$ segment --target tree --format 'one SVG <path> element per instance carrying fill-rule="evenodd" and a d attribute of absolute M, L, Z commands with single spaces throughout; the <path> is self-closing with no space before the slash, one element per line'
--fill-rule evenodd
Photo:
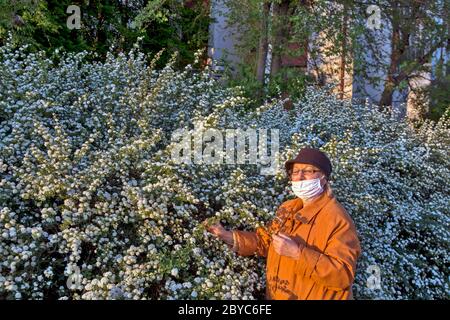
<path fill-rule="evenodd" d="M 258 56 L 258 61 L 256 75 L 257 73 L 257 79 L 263 86 L 265 81 L 265 73 L 268 53 L 269 39 L 269 27 L 270 13 L 271 3 L 268 1 L 264 1 L 262 4 L 261 27 L 260 30 L 261 33 L 259 41 Z"/>
<path fill-rule="evenodd" d="M 298 2 L 287 0 L 251 0 L 237 1 L 233 0 L 225 2 L 230 11 L 226 16 L 228 23 L 237 29 L 231 33 L 236 38 L 235 49 L 241 60 L 240 67 L 240 79 L 236 80 L 232 78 L 228 79 L 231 83 L 242 84 L 252 89 L 248 91 L 253 96 L 256 91 L 256 100 L 261 101 L 266 97 L 272 97 L 278 95 L 300 95 L 304 84 L 306 60 L 306 40 L 294 41 L 294 24 L 293 17 L 298 11 L 297 7 L 306 5 L 307 1 Z"/>
<path fill-rule="evenodd" d="M 389 31 L 390 41 L 388 59 L 383 55 L 373 55 L 372 66 L 377 69 L 386 71 L 386 75 L 383 79 L 384 87 L 379 102 L 379 106 L 389 106 L 393 104 L 393 94 L 395 90 L 408 89 L 413 92 L 419 90 L 412 84 L 420 77 L 431 72 L 430 67 L 431 58 L 438 49 L 444 46 L 448 40 L 448 32 L 443 22 L 449 14 L 448 5 L 444 5 L 445 1 L 415 1 L 398 0 L 394 1 L 376 1 L 375 4 L 382 8 L 381 12 L 383 21 L 382 28 Z M 368 30 L 363 34 L 366 46 L 371 46 L 373 51 L 382 48 L 386 39 L 375 32 Z M 368 18 L 367 14 L 363 11 L 364 7 L 358 7 L 358 14 L 362 23 Z M 357 59 L 362 59 L 363 51 L 360 47 L 360 51 L 356 52 Z M 380 79 L 372 78 L 366 74 L 366 78 L 375 82 Z M 358 71 L 363 72 L 363 68 Z"/>
<path fill-rule="evenodd" d="M 0 6 L 2 14 L 0 18 L 0 43 L 6 41 L 8 32 L 12 32 L 14 42 L 22 44 L 31 44 L 34 49 L 43 49 L 49 52 L 61 47 L 70 52 L 76 52 L 84 50 L 95 51 L 100 57 L 104 57 L 111 46 L 116 51 L 129 51 L 136 42 L 138 38 L 142 38 L 142 45 L 144 52 L 158 53 L 163 47 L 167 49 L 159 63 L 165 64 L 173 51 L 179 51 L 179 65 L 184 65 L 193 60 L 196 50 L 207 47 L 209 21 L 209 11 L 208 4 L 201 0 L 189 1 L 165 0 L 156 1 L 138 0 L 121 1 L 117 0 L 64 0 L 60 1 L 52 0 L 19 0 L 11 2 L 2 0 Z M 66 24 L 70 14 L 66 12 L 69 5 L 77 5 L 81 12 L 81 29 L 69 29 Z"/>
<path fill-rule="evenodd" d="M 303 56 L 308 63 L 308 70 L 302 70 L 303 76 L 313 75 L 316 83 L 323 84 L 334 81 L 338 84 L 336 92 L 342 98 L 351 97 L 355 78 L 368 83 L 376 90 L 381 86 L 380 97 L 376 102 L 382 106 L 392 105 L 394 91 L 411 92 L 418 95 L 423 91 L 428 95 L 432 93 L 431 105 L 442 104 L 441 111 L 445 109 L 445 92 L 439 93 L 438 86 L 445 88 L 445 72 L 432 81 L 432 86 L 425 90 L 423 85 L 415 85 L 423 76 L 430 73 L 430 61 L 437 50 L 446 46 L 449 38 L 448 21 L 449 11 L 448 2 L 439 0 L 426 2 L 401 0 L 395 1 L 380 0 L 375 2 L 339 0 L 335 1 L 320 0 L 293 2 L 287 0 L 267 1 L 235 1 L 229 0 L 231 21 L 237 24 L 246 21 L 245 25 L 239 29 L 241 37 L 237 46 L 242 54 L 242 65 L 251 71 L 245 75 L 254 75 L 257 82 L 262 86 L 267 83 L 269 94 L 285 92 L 291 81 L 301 78 L 298 73 L 291 77 L 285 75 L 296 68 L 291 68 L 284 63 L 287 57 Z M 367 24 L 370 13 L 366 12 L 370 3 L 377 5 L 381 12 L 381 31 L 368 29 Z M 263 73 L 264 69 L 270 69 L 270 81 L 263 82 Z M 270 65 L 264 67 L 264 61 L 270 61 Z M 372 56 L 368 56 L 368 51 L 373 52 Z M 448 58 L 442 60 L 447 64 Z M 271 59 L 265 59 L 268 54 Z M 440 67 L 444 72 L 446 67 Z M 433 77 L 438 75 L 435 71 Z"/>

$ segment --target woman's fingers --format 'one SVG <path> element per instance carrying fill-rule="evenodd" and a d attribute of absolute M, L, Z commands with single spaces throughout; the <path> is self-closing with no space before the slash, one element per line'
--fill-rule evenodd
<path fill-rule="evenodd" d="M 212 226 L 211 228 L 210 226 L 210 232 L 216 235 L 218 235 L 220 233 L 220 229 L 216 226 Z"/>
<path fill-rule="evenodd" d="M 290 237 L 284 234 L 274 234 L 272 236 L 274 247 L 278 248 L 277 249 L 282 247 L 283 246 L 288 244 L 291 239 Z"/>
<path fill-rule="evenodd" d="M 279 235 L 275 235 L 275 233 L 272 237 L 273 239 L 272 243 L 275 251 L 275 253 L 276 251 L 279 255 L 281 251 L 280 250 L 282 246 L 283 240 Z"/>
<path fill-rule="evenodd" d="M 273 245 L 278 248 L 282 244 L 283 240 L 284 239 L 279 236 L 280 235 L 275 235 L 275 233 L 272 237 L 273 241 Z"/>
<path fill-rule="evenodd" d="M 210 231 L 211 229 L 215 227 L 219 224 L 220 226 L 220 223 L 215 223 L 217 224 L 211 225 L 209 224 L 208 220 L 204 220 L 202 223 L 202 224 L 206 229 L 206 230 Z"/>
<path fill-rule="evenodd" d="M 208 231 L 216 236 L 220 236 L 222 234 L 224 230 L 223 226 L 219 223 L 216 224 L 208 227 L 207 228 Z"/>
<path fill-rule="evenodd" d="M 287 240 L 291 239 L 287 234 L 283 233 L 280 232 L 278 235 L 278 236 Z"/>

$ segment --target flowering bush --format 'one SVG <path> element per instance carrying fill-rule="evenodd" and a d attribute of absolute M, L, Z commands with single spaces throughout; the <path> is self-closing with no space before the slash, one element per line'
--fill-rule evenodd
<path fill-rule="evenodd" d="M 378 112 L 368 105 L 355 105 L 337 100 L 325 90 L 309 88 L 303 99 L 294 104 L 294 112 L 284 111 L 280 100 L 252 110 L 238 88 L 222 88 L 206 71 L 196 72 L 190 65 L 180 72 L 173 69 L 174 57 L 162 71 L 154 68 L 158 55 L 150 61 L 137 50 L 115 56 L 109 55 L 103 63 L 86 61 L 87 54 L 56 54 L 51 61 L 41 53 L 28 53 L 25 47 L 15 49 L 7 45 L 0 49 L 0 238 L 0 297 L 7 299 L 256 299 L 264 297 L 264 260 L 256 257 L 240 257 L 206 231 L 200 222 L 209 217 L 220 218 L 228 227 L 251 230 L 272 218 L 278 206 L 291 196 L 282 164 L 304 145 L 319 147 L 330 155 L 334 166 L 333 185 L 335 193 L 354 219 L 362 241 L 363 250 L 354 287 L 356 298 L 448 298 L 448 215 L 449 189 L 448 119 L 423 124 L 418 131 L 390 114 Z M 201 133 L 202 127 L 279 129 L 280 135 L 280 171 L 274 176 L 260 175 L 257 165 L 223 165 L 175 164 L 171 157 L 175 145 L 171 138 L 175 129 L 184 128 L 194 135 Z M 381 289 L 367 288 L 368 265 L 378 265 L 381 272 Z"/>

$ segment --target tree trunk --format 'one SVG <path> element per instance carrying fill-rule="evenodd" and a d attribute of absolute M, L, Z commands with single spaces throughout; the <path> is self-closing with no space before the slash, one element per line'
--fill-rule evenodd
<path fill-rule="evenodd" d="M 394 91 L 397 84 L 394 77 L 398 70 L 400 54 L 399 50 L 400 44 L 400 29 L 398 24 L 398 20 L 394 17 L 392 20 L 393 27 L 391 41 L 391 46 L 390 65 L 389 65 L 387 77 L 385 81 L 384 87 L 379 104 L 381 106 L 392 106 L 392 100 Z"/>
<path fill-rule="evenodd" d="M 445 24 L 447 28 L 447 35 L 449 35 L 449 37 L 447 39 L 446 43 L 444 43 L 445 53 L 445 59 L 449 59 L 450 57 L 450 23 L 447 19 L 445 23 Z M 447 15 L 448 14 L 450 13 L 450 5 L 447 1 L 445 2 L 444 3 L 444 11 Z M 445 75 L 450 75 L 450 63 L 447 63 L 446 66 L 445 71 Z M 444 60 L 447 61 L 449 60 Z"/>
<path fill-rule="evenodd" d="M 280 70 L 282 66 L 282 55 L 285 48 L 287 44 L 288 36 L 286 28 L 287 23 L 289 18 L 288 15 L 289 4 L 289 0 L 282 0 L 281 3 L 274 3 L 273 11 L 274 31 L 274 38 L 272 50 L 272 56 L 271 75 L 276 75 Z"/>
<path fill-rule="evenodd" d="M 347 47 L 348 25 L 347 27 L 348 21 L 348 17 L 347 8 L 344 3 L 343 21 L 342 30 L 343 39 L 342 42 L 341 63 L 340 61 L 340 99 L 344 99 L 345 80 L 346 58 L 347 51 Z"/>
<path fill-rule="evenodd" d="M 258 53 L 257 70 L 257 80 L 262 84 L 260 85 L 264 85 L 264 79 L 266 66 L 266 62 L 268 53 L 268 26 L 270 10 L 270 2 L 264 2 L 262 10 L 261 29 L 261 33 L 259 43 Z"/>

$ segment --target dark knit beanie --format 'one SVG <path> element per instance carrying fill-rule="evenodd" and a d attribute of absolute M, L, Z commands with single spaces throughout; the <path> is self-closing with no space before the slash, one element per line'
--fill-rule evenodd
<path fill-rule="evenodd" d="M 326 154 L 322 152 L 317 149 L 309 148 L 302 148 L 298 154 L 295 159 L 286 161 L 285 166 L 288 176 L 292 168 L 294 163 L 298 163 L 307 164 L 313 165 L 321 170 L 325 174 L 328 179 L 333 169 L 332 168 L 331 163 L 329 159 Z"/>

